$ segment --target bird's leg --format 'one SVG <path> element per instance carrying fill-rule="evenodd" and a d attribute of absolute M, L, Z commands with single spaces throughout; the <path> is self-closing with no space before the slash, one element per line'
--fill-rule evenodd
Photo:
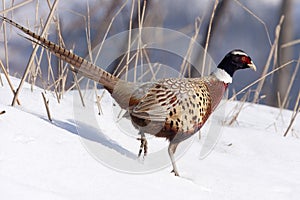
<path fill-rule="evenodd" d="M 144 158 L 147 154 L 148 147 L 147 144 L 147 140 L 145 136 L 144 132 L 142 132 L 140 131 L 139 133 L 141 136 L 142 137 L 137 139 L 141 141 L 140 149 L 139 150 L 138 157 L 140 157 L 144 149 Z"/>
<path fill-rule="evenodd" d="M 179 174 L 175 163 L 174 154 L 178 145 L 178 143 L 174 143 L 170 142 L 168 149 L 168 152 L 172 163 L 173 169 L 171 172 L 172 172 L 176 175 L 174 176 L 179 176 Z"/>

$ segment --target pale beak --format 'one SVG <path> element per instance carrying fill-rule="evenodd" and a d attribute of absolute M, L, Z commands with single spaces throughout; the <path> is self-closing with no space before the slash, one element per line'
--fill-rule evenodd
<path fill-rule="evenodd" d="M 255 71 L 256 71 L 256 67 L 254 63 L 253 64 L 252 60 L 250 64 L 248 64 L 248 67 Z"/>

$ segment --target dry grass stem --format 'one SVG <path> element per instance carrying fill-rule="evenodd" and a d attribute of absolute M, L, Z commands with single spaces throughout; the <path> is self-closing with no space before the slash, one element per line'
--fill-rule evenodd
<path fill-rule="evenodd" d="M 2 15 L 8 12 L 13 11 L 13 10 L 23 6 L 27 4 L 32 2 L 34 0 L 26 0 L 28 1 L 24 1 L 13 6 L 9 8 L 5 9 L 1 11 L 0 10 L 0 15 Z"/>
<path fill-rule="evenodd" d="M 6 68 L 9 74 L 9 65 L 8 50 L 8 43 L 7 36 L 6 23 L 3 23 L 3 30 L 4 46 L 5 58 L 5 62 Z M 5 9 L 5 2 L 6 1 L 2 0 L 3 9 Z M 5 14 L 4 15 L 5 17 Z"/>
<path fill-rule="evenodd" d="M 144 1 L 141 17 L 139 23 L 139 27 L 143 27 L 142 26 L 144 23 L 145 14 L 147 2 L 148 1 L 144 0 Z"/>
<path fill-rule="evenodd" d="M 0 75 L 0 85 L 3 86 L 4 86 L 4 85 L 1 74 Z"/>
<path fill-rule="evenodd" d="M 94 60 L 95 60 L 96 62 L 99 57 L 101 51 L 103 47 L 103 46 L 108 34 L 115 19 L 120 13 L 127 4 L 128 0 L 126 0 L 122 5 L 115 15 L 112 18 L 106 31 L 102 41 L 96 55 Z"/>
<path fill-rule="evenodd" d="M 124 54 L 119 62 L 117 66 L 114 70 L 113 75 L 118 76 L 116 77 L 120 77 L 122 74 L 126 69 L 126 65 L 122 67 L 123 66 L 121 66 L 124 60 L 127 59 L 128 55 L 128 52 Z M 136 59 L 139 55 L 138 55 L 141 51 L 145 50 L 145 52 L 147 51 L 144 48 L 147 46 L 145 45 L 141 47 L 141 44 L 139 49 L 138 47 L 138 50 L 133 54 L 131 56 L 128 64 L 129 64 L 134 60 L 132 59 Z M 136 39 L 135 37 L 132 43 L 135 43 L 139 38 L 140 37 L 136 37 Z M 147 60 L 150 62 L 148 62 L 151 67 L 150 59 Z M 133 70 L 136 70 L 136 66 L 135 64 L 135 69 Z M 124 77 L 127 78 L 127 77 L 128 76 Z M 144 53 L 146 54 L 148 53 Z"/>
<path fill-rule="evenodd" d="M 76 83 L 75 82 L 65 91 L 68 92 L 72 90 L 76 87 Z M 84 77 L 80 77 L 79 79 L 77 78 L 78 85 L 84 78 Z"/>
<path fill-rule="evenodd" d="M 41 92 L 43 99 L 47 114 L 49 121 L 53 122 L 52 121 L 52 120 L 49 107 L 49 100 L 47 100 L 44 93 L 42 92 Z"/>
<path fill-rule="evenodd" d="M 122 67 L 120 71 L 116 76 L 120 78 L 122 75 L 125 70 L 125 80 L 127 80 L 128 76 L 127 74 L 126 76 L 126 70 L 128 70 L 128 67 L 124 66 L 123 65 L 123 69 Z M 135 52 L 131 57 L 129 61 L 128 60 L 129 64 L 132 60 L 134 60 L 137 55 L 138 57 L 137 53 L 138 55 L 138 52 Z M 124 54 L 126 55 L 128 54 Z M 128 56 L 124 56 L 126 57 Z M 124 78 L 123 76 L 122 78 Z"/>
<path fill-rule="evenodd" d="M 148 53 L 145 48 L 147 46 L 145 45 L 142 49 L 143 53 L 144 57 L 145 55 L 146 61 L 148 64 L 148 68 L 150 71 L 152 76 L 152 80 L 156 80 L 156 74 L 153 69 L 153 65 L 152 64 L 149 56 Z"/>
<path fill-rule="evenodd" d="M 84 99 L 80 88 L 77 76 L 75 72 L 72 72 L 73 74 L 75 85 L 78 91 L 82 104 L 83 107 L 85 107 Z"/>
<path fill-rule="evenodd" d="M 31 67 L 34 60 L 34 58 L 39 47 L 39 45 L 37 44 L 34 49 L 29 60 L 23 76 L 19 85 L 14 96 L 13 100 L 11 105 L 14 106 L 17 100 L 19 93 L 21 90 L 24 83 L 29 72 Z M 60 0 L 55 0 L 52 7 L 47 19 L 43 30 L 41 34 L 42 37 L 44 37 L 47 31 L 50 24 L 51 20 L 53 16 L 59 1 Z"/>
<path fill-rule="evenodd" d="M 1 60 L 0 61 L 0 65 L 6 79 L 13 94 L 15 94 L 15 90 L 11 81 L 9 75 L 4 66 Z M 20 101 L 18 100 L 20 99 L 16 99 L 18 105 L 21 105 Z"/>
<path fill-rule="evenodd" d="M 157 63 L 155 63 L 150 65 L 149 63 L 149 67 L 144 71 L 143 72 L 138 78 L 137 82 L 138 80 L 138 82 L 143 80 L 143 79 L 147 74 L 151 73 L 152 79 L 151 77 L 151 81 L 155 81 L 156 79 L 157 72 L 159 71 L 160 67 L 159 65 L 155 72 L 154 68 L 157 66 Z"/>
<path fill-rule="evenodd" d="M 292 73 L 292 76 L 290 81 L 289 84 L 288 89 L 287 87 L 286 93 L 284 99 L 282 103 L 281 109 L 288 106 L 287 105 L 288 98 L 290 94 L 291 89 L 294 83 L 295 83 L 295 79 L 299 69 L 300 63 L 300 55 L 299 55 L 297 64 L 295 68 L 294 73 Z"/>
<path fill-rule="evenodd" d="M 242 4 L 239 0 L 234 0 L 238 5 L 251 15 L 256 19 L 262 24 L 263 24 L 265 30 L 267 35 L 270 46 L 272 46 L 272 44 L 269 32 L 267 26 L 263 20 L 261 19 L 256 15 L 248 8 Z"/>
<path fill-rule="evenodd" d="M 85 20 L 84 20 L 86 24 L 86 28 L 85 30 L 86 34 L 86 38 L 88 51 L 88 55 L 90 62 L 92 62 L 93 63 L 92 48 L 91 31 L 91 25 L 90 21 L 91 23 L 90 16 L 90 10 L 89 1 L 86 1 L 87 5 L 87 20 L 85 16 L 84 17 Z"/>
<path fill-rule="evenodd" d="M 128 72 L 129 68 L 130 58 L 131 47 L 132 41 L 131 43 L 132 35 L 132 26 L 133 22 L 132 22 L 135 4 L 135 0 L 132 0 L 131 7 L 130 18 L 129 22 L 129 26 L 128 31 L 129 29 L 128 36 L 127 50 L 126 65 L 124 66 L 125 70 L 125 80 L 127 80 L 128 76 Z"/>
<path fill-rule="evenodd" d="M 300 93 L 298 93 L 298 95 L 294 108 L 292 115 L 291 120 L 287 129 L 284 134 L 284 137 L 286 137 L 293 124 L 294 123 L 297 116 L 300 110 L 300 104 L 299 106 L 300 98 Z"/>
<path fill-rule="evenodd" d="M 30 72 L 28 76 L 29 81 L 28 81 L 31 85 L 31 91 L 33 91 L 33 88 L 36 84 L 36 80 L 39 73 L 40 73 L 40 77 L 42 81 L 43 79 L 41 73 L 40 63 L 41 63 L 43 56 L 44 49 L 42 47 L 40 55 L 38 56 L 36 53 L 34 60 L 35 58 L 35 61 L 32 67 L 31 68 Z M 34 48 L 34 46 L 36 44 L 32 44 Z"/>
<path fill-rule="evenodd" d="M 122 69 L 120 69 L 122 64 L 124 61 L 126 57 L 126 54 L 124 54 L 120 60 L 118 64 L 115 68 L 112 74 L 115 76 L 119 77 L 120 73 L 117 73 Z"/>
<path fill-rule="evenodd" d="M 182 79 L 183 77 L 184 79 L 186 72 L 187 69 L 190 65 L 188 61 L 191 57 L 194 45 L 195 44 L 200 31 L 201 24 L 202 22 L 200 18 L 196 18 L 195 23 L 195 32 L 191 39 L 190 40 L 189 46 L 185 56 L 183 59 L 180 69 L 179 77 L 180 75 Z"/>
<path fill-rule="evenodd" d="M 218 0 L 215 0 L 214 9 L 213 7 L 213 12 L 212 12 L 209 24 L 207 36 L 205 45 L 203 59 L 203 63 L 201 75 L 202 76 L 204 75 L 204 71 L 205 67 L 207 52 L 209 43 L 210 37 L 211 32 L 212 24 L 214 17 L 217 6 L 219 2 Z"/>
<path fill-rule="evenodd" d="M 260 93 L 264 84 L 265 78 L 263 78 L 267 73 L 268 72 L 272 57 L 273 57 L 274 53 L 278 43 L 280 32 L 281 26 L 283 22 L 284 18 L 284 16 L 281 16 L 279 23 L 276 28 L 275 33 L 275 37 L 274 42 L 271 48 L 266 64 L 263 71 L 261 75 L 260 81 L 255 92 L 255 93 L 254 97 L 253 102 L 257 102 L 259 98 Z"/>
<path fill-rule="evenodd" d="M 141 62 L 143 62 L 142 50 L 141 52 L 140 47 L 142 46 L 142 42 L 141 40 L 142 36 L 141 29 L 142 31 L 141 16 L 141 9 L 140 0 L 138 0 L 137 2 L 138 6 L 137 4 L 138 13 L 137 11 L 138 27 L 138 34 L 137 38 L 138 40 L 136 54 L 134 66 L 133 82 L 136 82 L 137 80 L 137 69 L 139 58 L 141 59 Z M 129 57 L 130 53 L 128 50 L 128 55 Z M 129 30 L 131 33 L 132 26 L 131 29 Z M 128 66 L 128 62 L 126 65 Z M 132 17 L 131 20 L 129 21 L 132 21 Z M 134 9 L 133 6 L 132 8 Z"/>
<path fill-rule="evenodd" d="M 280 107 L 282 107 L 281 99 L 279 91 L 277 91 L 277 97 L 278 107 L 282 108 Z"/>
<path fill-rule="evenodd" d="M 252 86 L 264 79 L 277 71 L 284 68 L 285 67 L 286 67 L 292 63 L 297 62 L 296 60 L 292 60 L 282 65 L 266 74 L 255 81 L 254 81 L 235 94 L 235 95 L 230 98 L 229 100 L 232 100 L 236 98 L 236 96 L 240 94 L 251 87 Z"/>
<path fill-rule="evenodd" d="M 281 45 L 281 48 L 284 48 L 296 45 L 296 44 L 300 44 L 300 39 L 296 39 L 298 40 L 294 40 L 292 41 Z"/>
<path fill-rule="evenodd" d="M 56 87 L 56 94 L 58 94 L 58 103 L 60 99 L 62 99 L 65 92 L 65 87 L 67 78 L 68 66 L 69 65 L 68 63 L 64 63 L 62 60 L 58 59 L 57 66 L 57 76 L 58 81 Z M 59 18 L 53 18 L 53 19 L 55 22 L 56 31 L 58 39 L 58 45 L 65 48 L 65 44 L 62 36 L 60 22 Z M 70 50 L 72 52 L 73 49 L 75 48 L 74 45 L 73 46 Z M 54 78 L 53 81 L 55 80 Z"/>
<path fill-rule="evenodd" d="M 98 110 L 98 115 L 104 114 L 103 113 L 103 111 L 101 105 L 101 101 L 105 93 L 105 91 L 104 89 L 101 95 L 102 96 L 97 95 L 97 90 L 95 90 L 96 100 L 96 102 Z"/>
<path fill-rule="evenodd" d="M 247 100 L 250 94 L 249 90 L 242 98 L 238 104 L 237 103 L 235 110 L 237 111 L 233 114 L 232 115 L 232 116 L 230 120 L 227 120 L 227 124 L 226 122 L 224 123 L 230 126 L 236 121 L 237 121 L 237 119 L 243 108 L 245 103 Z"/>

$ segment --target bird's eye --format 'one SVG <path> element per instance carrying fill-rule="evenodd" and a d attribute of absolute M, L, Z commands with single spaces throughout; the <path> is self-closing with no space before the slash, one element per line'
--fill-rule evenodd
<path fill-rule="evenodd" d="M 250 64 L 251 63 L 251 59 L 247 56 L 242 56 L 241 59 L 242 62 L 248 64 Z"/>

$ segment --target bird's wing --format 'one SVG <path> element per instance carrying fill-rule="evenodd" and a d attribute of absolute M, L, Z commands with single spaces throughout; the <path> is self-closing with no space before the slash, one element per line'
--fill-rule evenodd
<path fill-rule="evenodd" d="M 143 119 L 160 122 L 165 121 L 168 111 L 170 107 L 175 105 L 178 103 L 178 99 L 176 95 L 176 90 L 173 90 L 164 85 L 157 83 L 153 85 L 153 87 L 149 89 L 145 95 L 140 99 L 139 104 L 134 107 L 131 114 L 136 117 L 142 119 Z"/>
<path fill-rule="evenodd" d="M 175 108 L 179 105 L 182 100 L 187 99 L 193 95 L 195 91 L 195 86 L 192 82 L 187 79 L 164 79 L 152 85 L 152 86 L 145 94 L 140 100 L 138 104 L 134 107 L 131 114 L 136 117 L 142 119 L 161 122 L 162 121 L 166 121 L 166 117 L 169 116 L 170 110 Z"/>

